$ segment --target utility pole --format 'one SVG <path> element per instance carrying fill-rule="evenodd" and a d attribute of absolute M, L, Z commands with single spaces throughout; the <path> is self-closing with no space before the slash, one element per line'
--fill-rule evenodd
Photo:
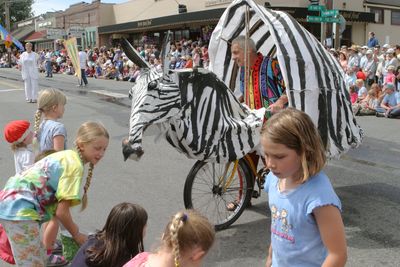
<path fill-rule="evenodd" d="M 5 23 L 6 29 L 9 33 L 10 31 L 10 2 L 7 0 L 4 2 L 5 12 Z"/>

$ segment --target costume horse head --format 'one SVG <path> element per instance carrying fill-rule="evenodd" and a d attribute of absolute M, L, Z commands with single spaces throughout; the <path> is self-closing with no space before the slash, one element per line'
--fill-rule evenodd
<path fill-rule="evenodd" d="M 142 137 L 146 127 L 152 124 L 157 124 L 162 130 L 168 142 L 178 150 L 190 158 L 201 160 L 230 161 L 242 157 L 253 149 L 259 142 L 259 135 L 262 125 L 264 110 L 252 111 L 240 104 L 230 89 L 213 73 L 203 69 L 188 69 L 176 71 L 169 74 L 166 52 L 168 52 L 165 45 L 162 50 L 164 57 L 164 73 L 160 73 L 150 67 L 127 41 L 123 38 L 122 46 L 127 56 L 141 68 L 141 72 L 130 92 L 132 103 L 129 132 L 129 137 L 123 141 L 123 154 L 125 160 L 129 158 L 138 160 L 144 152 L 142 145 Z"/>

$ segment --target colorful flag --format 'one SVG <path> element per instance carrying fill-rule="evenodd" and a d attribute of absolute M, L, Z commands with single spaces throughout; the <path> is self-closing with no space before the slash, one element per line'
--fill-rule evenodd
<path fill-rule="evenodd" d="M 16 45 L 19 49 L 23 51 L 25 50 L 24 47 L 18 40 L 11 36 L 5 28 L 0 25 L 0 31 L 1 39 L 4 40 L 10 41 Z"/>
<path fill-rule="evenodd" d="M 69 39 L 64 41 L 64 45 L 70 58 L 76 73 L 79 79 L 81 79 L 81 74 L 79 60 L 78 50 L 77 45 L 77 41 L 75 37 L 73 37 Z"/>

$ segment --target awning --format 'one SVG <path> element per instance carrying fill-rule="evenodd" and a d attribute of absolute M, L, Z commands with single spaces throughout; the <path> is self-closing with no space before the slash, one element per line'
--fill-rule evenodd
<path fill-rule="evenodd" d="M 27 37 L 26 37 L 25 41 L 34 42 L 41 41 L 45 41 L 49 40 L 47 38 L 47 36 L 45 29 L 44 31 L 36 32 L 33 33 Z"/>
<path fill-rule="evenodd" d="M 375 21 L 375 15 L 374 13 L 364 12 L 355 11 L 343 10 L 339 10 L 339 14 L 343 16 L 348 22 L 357 22 L 374 23 Z M 289 14 L 299 21 L 306 20 L 307 15 L 316 16 L 318 16 L 318 12 L 312 11 L 308 11 L 308 9 L 307 8 L 297 7 L 269 7 L 272 8 L 270 9 L 283 11 Z"/>
<path fill-rule="evenodd" d="M 35 30 L 30 26 L 26 26 L 28 27 L 24 27 L 18 28 L 11 32 L 11 34 L 12 36 L 20 41 L 24 41 L 27 36 L 31 34 Z"/>
<path fill-rule="evenodd" d="M 180 28 L 183 24 L 198 23 L 211 23 L 209 22 L 217 23 L 219 19 L 225 10 L 225 7 L 220 9 L 214 9 L 195 12 L 185 13 L 174 15 L 162 17 L 152 18 L 146 20 L 136 21 L 118 24 L 103 26 L 98 28 L 98 33 L 101 34 L 123 32 L 131 31 L 136 32 L 153 29 L 169 29 L 174 26 L 180 26 Z"/>
<path fill-rule="evenodd" d="M 364 4 L 368 6 L 369 4 L 376 5 L 387 6 L 391 6 L 400 7 L 400 1 L 398 0 L 367 0 L 363 2 L 365 3 Z"/>

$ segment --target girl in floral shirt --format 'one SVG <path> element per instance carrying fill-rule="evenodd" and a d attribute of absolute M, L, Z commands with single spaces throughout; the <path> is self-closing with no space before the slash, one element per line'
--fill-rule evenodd
<path fill-rule="evenodd" d="M 83 244 L 88 237 L 80 232 L 79 228 L 72 218 L 69 208 L 82 203 L 82 211 L 87 205 L 87 192 L 90 185 L 94 167 L 103 157 L 109 141 L 109 134 L 102 124 L 91 122 L 86 122 L 79 127 L 75 142 L 75 149 L 61 151 L 50 155 L 37 162 L 30 168 L 10 178 L 7 182 L 4 189 L 0 192 L 0 222 L 3 226 L 9 238 L 17 266 L 30 266 L 34 267 L 45 266 L 46 259 L 45 251 L 42 247 L 39 233 L 41 224 L 48 221 L 54 216 L 61 222 L 78 244 Z M 84 166 L 89 162 L 89 169 L 85 184 L 83 188 L 84 192 L 82 200 L 79 193 L 84 171 Z"/>

